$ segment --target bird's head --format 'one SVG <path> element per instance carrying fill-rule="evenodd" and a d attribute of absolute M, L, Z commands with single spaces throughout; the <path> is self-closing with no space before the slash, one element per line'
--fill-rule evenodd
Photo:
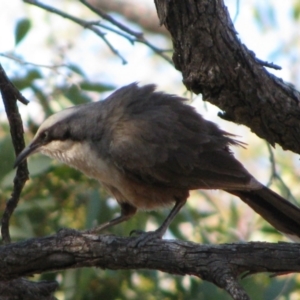
<path fill-rule="evenodd" d="M 17 157 L 14 164 L 14 168 L 18 167 L 27 157 L 36 153 L 40 152 L 47 155 L 51 157 L 55 157 L 67 147 L 69 143 L 68 140 L 72 140 L 71 133 L 72 119 L 76 118 L 76 114 L 78 110 L 78 105 L 61 111 L 48 117 L 41 125 L 38 130 L 30 144 L 25 148 L 23 150 Z"/>

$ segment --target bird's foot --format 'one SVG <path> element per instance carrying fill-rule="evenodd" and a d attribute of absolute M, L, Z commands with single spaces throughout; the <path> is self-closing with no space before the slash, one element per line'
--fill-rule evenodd
<path fill-rule="evenodd" d="M 160 230 L 157 230 L 153 231 L 145 232 L 141 230 L 134 230 L 130 232 L 131 237 L 133 235 L 137 235 L 137 237 L 129 243 L 129 246 L 134 248 L 137 247 L 141 247 L 150 242 L 158 239 L 162 239 L 163 234 L 165 233 Z"/>

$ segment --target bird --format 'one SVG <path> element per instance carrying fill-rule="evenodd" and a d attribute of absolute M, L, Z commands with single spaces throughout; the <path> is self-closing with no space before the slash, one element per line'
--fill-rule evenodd
<path fill-rule="evenodd" d="M 104 100 L 74 106 L 53 114 L 42 123 L 30 144 L 17 156 L 14 167 L 18 166 L 29 156 L 39 152 L 79 170 L 89 177 L 96 179 L 116 199 L 121 209 L 121 214 L 117 217 L 91 229 L 85 231 L 89 234 L 95 234 L 129 219 L 139 210 L 153 210 L 174 205 L 165 221 L 156 230 L 149 232 L 141 232 L 137 230 L 137 246 L 163 237 L 173 219 L 185 204 L 191 190 L 206 190 L 219 189 L 238 197 L 280 232 L 294 241 L 300 241 L 300 209 L 255 179 L 234 156 L 230 148 L 232 146 L 244 146 L 234 135 L 222 130 L 214 123 L 205 119 L 182 97 L 158 91 L 153 83 L 142 86 L 135 82 L 118 89 Z"/>

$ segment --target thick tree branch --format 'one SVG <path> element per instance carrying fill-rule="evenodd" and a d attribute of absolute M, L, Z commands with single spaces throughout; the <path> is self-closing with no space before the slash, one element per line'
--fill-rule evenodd
<path fill-rule="evenodd" d="M 243 124 L 247 126 L 260 137 L 265 139 L 274 146 L 276 142 L 284 148 L 300 154 L 300 111 L 299 104 L 300 94 L 290 85 L 266 71 L 264 64 L 256 58 L 254 53 L 246 48 L 240 41 L 224 4 L 223 0 L 201 0 L 197 1 L 189 0 L 155 0 L 159 18 L 171 33 L 173 42 L 174 50 L 173 60 L 177 69 L 182 72 L 185 85 L 196 94 L 202 93 L 203 99 L 216 105 L 224 111 L 222 117 L 237 123 Z"/>
<path fill-rule="evenodd" d="M 281 243 L 277 244 L 259 243 L 216 245 L 199 245 L 194 243 L 175 240 L 159 240 L 140 248 L 133 248 L 128 246 L 133 238 L 123 238 L 110 235 L 85 235 L 73 230 L 62 230 L 58 234 L 46 237 L 33 239 L 0 247 L 0 281 L 12 280 L 22 276 L 58 270 L 95 266 L 99 268 L 116 270 L 121 269 L 153 269 L 177 275 L 194 275 L 214 283 L 226 290 L 232 295 L 233 299 L 247 299 L 246 295 L 241 298 L 243 291 L 239 286 L 236 280 L 241 274 L 250 274 L 262 272 L 270 272 L 276 274 L 291 272 L 300 272 L 300 264 L 298 260 L 300 248 L 300 244 L 293 244 Z M 238 294 L 240 298 L 235 297 L 234 294 Z"/>
<path fill-rule="evenodd" d="M 0 281 L 0 299 L 3 300 L 21 299 L 24 300 L 55 300 L 52 294 L 54 293 L 58 286 L 58 282 L 46 282 L 48 281 L 35 282 L 22 278 L 12 280 L 8 281 Z"/>

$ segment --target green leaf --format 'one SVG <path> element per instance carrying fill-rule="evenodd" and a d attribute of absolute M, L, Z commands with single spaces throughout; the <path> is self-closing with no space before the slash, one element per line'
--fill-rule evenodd
<path fill-rule="evenodd" d="M 24 38 L 30 29 L 31 27 L 31 23 L 29 19 L 25 18 L 18 21 L 15 30 L 15 45 L 17 46 Z"/>
<path fill-rule="evenodd" d="M 31 86 L 34 80 L 42 78 L 42 75 L 38 69 L 32 69 L 28 70 L 27 74 L 25 74 L 25 76 L 11 79 L 14 85 L 20 90 L 22 90 Z"/>
<path fill-rule="evenodd" d="M 61 87 L 61 91 L 63 92 L 65 97 L 66 97 L 75 105 L 92 102 L 91 101 L 91 100 L 86 94 L 82 93 L 79 87 L 75 85 L 73 85 L 69 87 Z"/>
<path fill-rule="evenodd" d="M 36 79 L 41 79 L 42 77 L 42 76 L 41 72 L 37 69 L 30 69 L 27 74 L 26 76 L 27 80 L 30 80 L 31 82 L 35 80 Z"/>
<path fill-rule="evenodd" d="M 295 20 L 296 20 L 300 19 L 300 3 L 298 3 L 296 2 L 293 9 L 293 16 Z"/>
<path fill-rule="evenodd" d="M 92 91 L 99 92 L 104 92 L 114 90 L 112 89 L 116 88 L 111 85 L 107 85 L 102 83 L 86 81 L 84 81 L 80 83 L 80 86 L 82 90 Z"/>
<path fill-rule="evenodd" d="M 46 116 L 53 114 L 53 110 L 50 107 L 48 99 L 48 95 L 47 95 L 45 90 L 43 87 L 41 88 L 36 85 L 33 83 L 32 82 L 30 86 L 32 90 L 33 91 L 35 96 L 39 101 L 42 107 L 44 112 L 45 112 Z"/>
<path fill-rule="evenodd" d="M 82 76 L 82 77 L 86 77 L 86 76 L 83 70 L 78 66 L 74 64 L 69 64 L 68 67 L 69 69 L 78 74 Z"/>

